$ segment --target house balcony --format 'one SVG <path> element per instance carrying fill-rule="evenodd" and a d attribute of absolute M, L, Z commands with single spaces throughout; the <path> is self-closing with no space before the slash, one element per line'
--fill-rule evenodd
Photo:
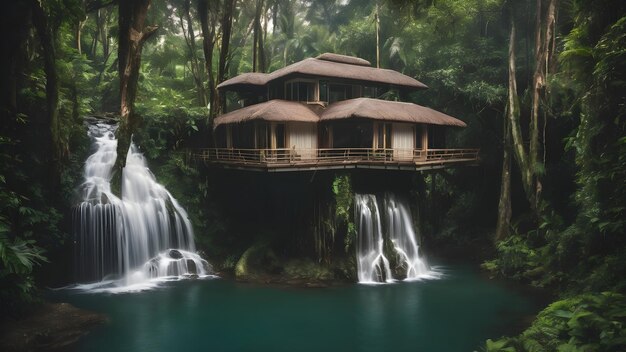
<path fill-rule="evenodd" d="M 246 149 L 224 148 L 207 148 L 190 150 L 190 158 L 208 165 L 222 168 L 274 172 L 339 169 L 378 169 L 418 171 L 440 169 L 464 165 L 475 165 L 479 162 L 478 149 L 413 149 L 345 148 L 305 149 Z"/>

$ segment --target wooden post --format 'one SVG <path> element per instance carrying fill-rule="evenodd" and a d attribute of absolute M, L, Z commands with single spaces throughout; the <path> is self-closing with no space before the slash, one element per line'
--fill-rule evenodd
<path fill-rule="evenodd" d="M 428 129 L 426 124 L 422 124 L 422 158 L 424 161 L 427 160 L 428 148 Z"/>
<path fill-rule="evenodd" d="M 226 127 L 226 146 L 227 148 L 231 148 L 233 147 L 232 134 L 232 126 L 228 125 Z"/>
<path fill-rule="evenodd" d="M 276 144 L 277 146 L 276 139 L 276 123 L 272 122 L 271 124 L 270 122 L 270 148 L 272 149 L 276 149 Z"/>
<path fill-rule="evenodd" d="M 378 147 L 378 141 L 380 137 L 379 136 L 378 122 L 372 122 L 373 126 L 373 134 L 372 147 L 373 149 L 377 149 Z"/>

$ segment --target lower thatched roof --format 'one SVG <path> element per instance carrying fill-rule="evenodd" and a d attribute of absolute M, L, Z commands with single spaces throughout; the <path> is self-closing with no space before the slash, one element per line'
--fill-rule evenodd
<path fill-rule="evenodd" d="M 325 109 L 320 106 L 309 106 L 300 102 L 281 100 L 277 99 L 249 106 L 221 115 L 214 120 L 214 128 L 223 124 L 239 123 L 253 120 L 314 122 L 354 118 L 360 118 L 398 122 L 418 123 L 440 125 L 465 127 L 466 123 L 451 116 L 417 104 L 366 98 L 358 98 L 341 101 L 331 104 Z"/>
<path fill-rule="evenodd" d="M 321 115 L 321 120 L 332 120 L 352 118 L 361 118 L 401 122 L 420 123 L 437 125 L 441 125 L 465 127 L 466 123 L 453 117 L 426 107 L 411 103 L 391 101 L 367 98 L 357 98 L 342 101 L 331 104 Z"/>
<path fill-rule="evenodd" d="M 306 105 L 299 102 L 275 99 L 265 102 L 252 105 L 218 116 L 214 121 L 214 129 L 223 124 L 239 123 L 252 120 L 281 121 L 319 122 L 319 116 Z"/>

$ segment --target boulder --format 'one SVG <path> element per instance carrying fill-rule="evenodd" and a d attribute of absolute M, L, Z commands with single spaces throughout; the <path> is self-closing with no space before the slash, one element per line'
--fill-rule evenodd
<path fill-rule="evenodd" d="M 193 274 L 197 275 L 198 272 L 196 264 L 192 259 L 188 259 L 186 260 L 187 264 L 187 271 L 189 274 Z"/>
<path fill-rule="evenodd" d="M 168 256 L 173 259 L 182 259 L 183 257 L 182 253 L 179 251 L 175 249 L 170 249 L 168 253 Z"/>

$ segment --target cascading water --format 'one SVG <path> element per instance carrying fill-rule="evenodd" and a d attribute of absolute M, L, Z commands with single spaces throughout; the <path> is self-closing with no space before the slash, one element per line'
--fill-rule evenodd
<path fill-rule="evenodd" d="M 359 283 L 370 283 L 393 282 L 394 280 L 389 260 L 385 255 L 385 239 L 389 239 L 393 251 L 396 255 L 397 269 L 405 274 L 405 280 L 417 280 L 427 278 L 433 278 L 439 276 L 429 266 L 421 255 L 416 234 L 413 227 L 411 212 L 406 202 L 392 194 L 385 194 L 382 204 L 385 210 L 384 215 L 384 222 L 387 226 L 384 233 L 377 198 L 374 194 L 355 194 L 355 214 L 357 229 L 357 266 Z"/>
<path fill-rule="evenodd" d="M 416 280 L 424 277 L 430 273 L 430 269 L 425 259 L 421 257 L 417 238 L 413 226 L 411 213 L 406 203 L 402 201 L 393 194 L 386 194 L 385 201 L 386 215 L 387 225 L 389 238 L 398 257 L 399 265 L 406 270 L 406 280 Z"/>
<path fill-rule="evenodd" d="M 376 197 L 371 194 L 355 194 L 355 208 L 358 234 L 357 239 L 357 263 L 358 279 L 360 283 L 372 283 L 376 282 L 393 281 L 393 277 L 390 268 L 389 261 L 384 254 L 384 241 L 382 233 L 381 219 Z"/>
<path fill-rule="evenodd" d="M 85 182 L 81 185 L 82 201 L 74 211 L 76 274 L 80 281 L 100 281 L 95 287 L 112 287 L 139 285 L 155 278 L 178 276 L 204 276 L 211 271 L 209 264 L 195 253 L 194 233 L 186 212 L 163 186 L 158 183 L 148 168 L 145 159 L 133 143 L 130 147 L 122 174 L 122 199 L 111 193 L 110 181 L 116 157 L 117 140 L 114 135 L 117 126 L 101 123 L 89 125 L 89 136 L 93 139 L 95 151 L 85 162 Z M 106 280 L 113 276 L 119 280 Z"/>

